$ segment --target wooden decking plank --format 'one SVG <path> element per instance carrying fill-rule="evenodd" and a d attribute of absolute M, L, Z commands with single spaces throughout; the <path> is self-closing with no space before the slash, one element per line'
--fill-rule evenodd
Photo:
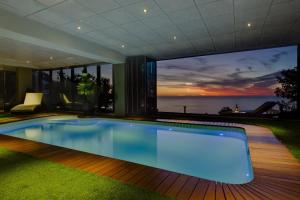
<path fill-rule="evenodd" d="M 251 184 L 251 188 L 253 188 L 257 190 L 257 191 L 261 191 L 259 192 L 265 194 L 263 195 L 270 199 L 274 200 L 279 199 L 277 200 L 281 199 L 281 195 L 280 197 L 278 194 L 271 191 L 267 189 L 266 189 L 264 184 L 255 184 L 257 183 L 253 184 L 255 183 Z"/>
<path fill-rule="evenodd" d="M 59 155 L 62 151 L 63 153 L 64 149 L 60 149 L 56 148 L 54 150 L 46 152 L 41 153 L 37 156 L 40 158 L 46 159 L 51 156 L 54 155 Z"/>
<path fill-rule="evenodd" d="M 215 200 L 216 198 L 216 183 L 211 181 L 209 184 L 204 197 L 204 200 Z"/>
<path fill-rule="evenodd" d="M 168 176 L 172 173 L 164 170 L 158 170 L 161 172 L 157 174 L 151 179 L 146 184 L 145 182 L 144 187 L 149 189 L 151 190 L 155 190 Z"/>
<path fill-rule="evenodd" d="M 223 184 L 223 186 L 222 184 L 223 190 L 225 197 L 226 200 L 236 200 L 236 199 L 233 194 L 229 188 L 227 184 Z"/>
<path fill-rule="evenodd" d="M 124 161 L 112 159 L 109 159 L 101 165 L 100 164 L 95 172 L 97 174 L 102 175 L 102 171 L 105 171 L 112 168 L 113 167 L 120 164 L 124 162 Z"/>
<path fill-rule="evenodd" d="M 249 191 L 250 192 L 251 192 L 260 199 L 264 199 L 273 200 L 265 194 L 260 190 L 256 188 L 251 185 L 247 184 L 246 184 L 241 187 L 243 187 Z"/>
<path fill-rule="evenodd" d="M 209 185 L 209 182 L 205 181 L 201 179 L 198 179 L 197 185 L 196 186 L 190 197 L 190 200 L 195 200 L 204 199 L 205 195 Z"/>
<path fill-rule="evenodd" d="M 175 173 L 170 173 L 166 179 L 162 181 L 159 185 L 155 190 L 156 191 L 160 193 L 164 194 L 168 191 L 172 184 L 174 184 L 174 183 L 179 176 L 179 174 Z"/>
<path fill-rule="evenodd" d="M 177 196 L 177 198 L 184 200 L 186 200 L 190 198 L 192 193 L 196 186 L 198 181 L 198 178 L 194 177 L 189 177 L 188 179 L 182 188 L 179 192 Z"/>
<path fill-rule="evenodd" d="M 91 156 L 87 159 L 85 159 L 85 162 L 79 164 L 79 162 L 76 167 L 82 169 L 86 169 L 87 167 L 92 165 L 98 162 L 100 162 L 98 161 L 102 158 L 100 157 L 99 157 L 100 159 L 97 158 L 97 156 L 93 155 Z"/>
<path fill-rule="evenodd" d="M 279 184 L 275 182 L 267 181 L 269 182 L 264 182 L 264 184 L 271 187 L 276 188 L 289 193 L 294 193 L 292 194 L 299 195 L 300 197 L 300 193 L 299 188 L 300 186 L 292 184 L 286 184 L 282 182 L 284 181 L 280 182 L 283 184 Z"/>
<path fill-rule="evenodd" d="M 43 156 L 40 156 L 48 152 L 49 154 L 49 152 L 55 150 L 53 149 L 57 149 L 53 146 L 48 145 L 44 147 L 30 153 L 30 155 L 41 158 Z"/>
<path fill-rule="evenodd" d="M 136 176 L 139 172 L 144 171 L 142 170 L 146 168 L 147 167 L 140 165 L 137 166 L 137 167 L 133 169 L 129 172 L 123 176 L 118 179 L 121 180 L 125 182 L 128 182 L 129 178 L 130 180 L 131 178 Z"/>
<path fill-rule="evenodd" d="M 118 179 L 119 181 L 119 178 L 125 175 L 130 172 L 130 171 L 136 167 L 136 165 L 132 163 L 125 163 L 125 164 L 121 166 L 121 170 L 117 173 L 112 176 L 112 178 Z"/>
<path fill-rule="evenodd" d="M 113 162 L 115 163 L 109 166 L 110 167 L 105 167 L 99 171 L 99 175 L 100 174 L 104 176 L 108 176 L 111 177 L 116 174 L 124 168 L 121 168 L 125 165 L 127 165 L 127 163 L 125 162 Z"/>
<path fill-rule="evenodd" d="M 147 174 L 145 174 L 145 176 L 137 181 L 136 184 L 137 185 L 141 187 L 144 187 L 151 181 L 155 178 L 155 176 L 159 175 L 159 174 L 163 171 L 158 169 L 152 168 L 148 171 L 147 170 Z"/>
<path fill-rule="evenodd" d="M 217 183 L 216 186 L 216 190 L 215 194 L 216 196 L 216 200 L 222 200 L 226 199 L 226 197 L 221 183 Z"/>
<path fill-rule="evenodd" d="M 152 171 L 153 171 L 153 168 L 149 167 L 146 166 L 144 169 L 139 172 L 134 176 L 129 179 L 128 182 L 128 183 L 135 184 L 141 180 L 145 177 L 149 175 L 147 174 Z"/>
<path fill-rule="evenodd" d="M 178 196 L 178 194 L 181 190 L 185 184 L 189 179 L 191 177 L 184 175 L 180 175 L 167 191 L 166 194 L 170 196 Z"/>
<path fill-rule="evenodd" d="M 70 160 L 70 156 L 75 156 L 76 154 L 76 152 L 72 151 L 67 151 L 69 150 L 62 149 L 62 151 L 57 154 L 52 155 L 47 157 L 47 159 L 53 161 L 63 163 L 63 164 L 68 161 L 69 158 Z"/>
<path fill-rule="evenodd" d="M 264 189 L 264 190 L 268 190 L 274 193 L 274 194 L 278 194 L 281 197 L 285 199 L 298 200 L 299 200 L 299 196 L 296 196 L 296 197 L 289 192 L 282 191 L 281 189 L 277 189 L 269 186 L 265 184 L 263 185 Z"/>
<path fill-rule="evenodd" d="M 75 162 L 71 162 L 70 165 L 79 169 L 83 169 L 85 167 L 83 166 L 88 166 L 95 162 L 96 162 L 95 157 L 94 155 L 85 155 L 84 158 L 80 157 L 77 157 L 79 158 L 73 161 Z"/>
<path fill-rule="evenodd" d="M 99 169 L 99 167 L 103 165 L 107 162 L 111 160 L 109 158 L 105 158 L 101 157 L 101 159 L 98 159 L 97 162 L 94 163 L 89 166 L 82 168 L 86 171 L 90 171 L 88 172 L 96 173 Z"/>
<path fill-rule="evenodd" d="M 256 200 L 257 198 L 256 196 L 248 191 L 240 185 L 233 185 L 232 187 L 236 189 L 241 195 L 242 196 L 246 199 Z"/>
<path fill-rule="evenodd" d="M 232 193 L 235 199 L 240 200 L 248 200 L 243 196 L 242 195 L 239 190 L 238 190 L 233 186 L 235 185 L 232 185 L 228 184 L 227 186 Z"/>
<path fill-rule="evenodd" d="M 85 154 L 81 154 L 77 156 L 73 158 L 72 158 L 64 164 L 81 169 L 81 165 L 82 166 L 85 164 L 89 164 L 95 160 L 93 156 L 91 155 Z"/>

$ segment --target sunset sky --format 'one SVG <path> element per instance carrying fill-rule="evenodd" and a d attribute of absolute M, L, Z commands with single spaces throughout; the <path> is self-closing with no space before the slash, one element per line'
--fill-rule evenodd
<path fill-rule="evenodd" d="M 269 96 L 274 95 L 274 89 L 277 85 L 276 78 L 283 69 L 295 68 L 297 62 L 296 51 L 296 46 L 285 47 L 259 50 L 215 55 L 194 57 L 160 61 L 157 62 L 158 78 L 158 96 Z"/>

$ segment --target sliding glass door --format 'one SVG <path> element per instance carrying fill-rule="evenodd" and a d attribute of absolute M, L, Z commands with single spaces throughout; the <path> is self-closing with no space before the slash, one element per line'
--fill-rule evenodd
<path fill-rule="evenodd" d="M 37 91 L 42 91 L 45 95 L 45 103 L 47 108 L 52 110 L 56 108 L 61 108 L 66 109 L 72 111 L 79 111 L 83 108 L 84 100 L 82 96 L 78 94 L 77 89 L 77 84 L 81 81 L 83 73 L 87 73 L 91 75 L 91 79 L 95 84 L 95 88 L 94 93 L 90 95 L 88 99 L 93 108 L 94 112 L 113 112 L 114 103 L 113 94 L 113 79 L 112 64 L 91 64 L 91 65 L 68 67 L 69 68 L 60 68 L 45 70 L 39 70 L 33 72 L 33 88 Z"/>
<path fill-rule="evenodd" d="M 16 98 L 16 72 L 12 71 L 7 71 L 1 70 L 0 73 L 0 111 L 4 112 L 2 111 L 9 109 L 13 104 Z"/>

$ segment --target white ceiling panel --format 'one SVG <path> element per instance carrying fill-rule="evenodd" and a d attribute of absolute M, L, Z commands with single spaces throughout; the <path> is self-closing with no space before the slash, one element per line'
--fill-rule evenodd
<path fill-rule="evenodd" d="M 100 13 L 111 10 L 115 9 L 120 7 L 120 5 L 116 2 L 112 0 L 79 0 L 75 0 L 78 2 L 83 6 L 88 8 L 96 13 Z"/>
<path fill-rule="evenodd" d="M 200 19 L 198 20 L 192 20 L 188 21 L 178 24 L 176 24 L 179 29 L 187 35 L 188 34 L 193 32 L 197 32 L 201 30 L 202 30 L 202 31 L 207 33 L 206 27 L 202 20 Z M 193 26 L 190 25 L 193 24 Z"/>
<path fill-rule="evenodd" d="M 120 25 L 132 22 L 137 20 L 136 18 L 129 13 L 126 9 L 122 8 L 118 9 L 117 9 L 107 12 L 101 14 L 101 15 L 108 20 L 117 25 Z"/>
<path fill-rule="evenodd" d="M 115 1 L 121 5 L 124 6 L 139 2 L 143 1 L 145 0 L 113 0 Z"/>
<path fill-rule="evenodd" d="M 260 29 L 262 28 L 264 24 L 264 20 L 266 19 L 263 18 L 258 18 L 254 19 L 245 21 L 241 21 L 239 20 L 235 22 L 235 31 L 244 31 L 242 30 L 248 31 Z M 248 27 L 248 23 L 250 23 L 251 27 Z"/>
<path fill-rule="evenodd" d="M 206 23 L 209 31 L 211 35 L 216 35 L 232 33 L 234 32 L 234 18 L 232 14 L 224 14 L 226 15 L 222 15 L 216 16 L 206 20 Z"/>
<path fill-rule="evenodd" d="M 168 15 L 175 24 L 181 24 L 186 22 L 187 24 L 189 21 L 196 20 L 201 20 L 201 18 L 197 9 L 193 6 L 188 8 L 182 9 L 172 12 L 171 11 Z"/>
<path fill-rule="evenodd" d="M 23 16 L 25 16 L 38 11 L 47 7 L 47 6 L 40 2 L 33 0 L 21 0 L 23 1 L 17 0 L 1 0 L 0 3 L 0 7 L 1 7 L 17 14 Z"/>
<path fill-rule="evenodd" d="M 235 38 L 234 34 L 224 34 L 224 35 L 216 37 L 213 37 L 213 41 L 217 51 L 230 50 L 232 50 L 234 47 L 235 42 Z"/>
<path fill-rule="evenodd" d="M 206 38 L 210 37 L 206 29 L 200 29 L 198 30 L 194 30 L 190 32 L 185 33 L 185 35 L 187 38 L 187 39 L 191 40 L 195 40 L 199 39 Z"/>
<path fill-rule="evenodd" d="M 285 2 L 285 3 L 276 4 L 272 4 L 270 7 L 270 15 L 287 14 L 291 13 L 292 10 L 294 14 L 299 16 L 300 14 L 300 1 L 296 0 L 298 1 Z"/>
<path fill-rule="evenodd" d="M 51 26 L 51 27 L 68 23 L 72 21 L 72 19 L 68 18 L 69 17 L 63 15 L 59 13 L 57 13 L 47 10 L 43 10 L 43 11 L 35 13 L 35 14 L 29 16 L 30 19 L 40 22 L 46 25 Z"/>
<path fill-rule="evenodd" d="M 258 9 L 264 7 L 269 7 L 271 4 L 272 0 L 235 0 L 235 5 L 236 9 L 246 10 L 247 9 Z"/>
<path fill-rule="evenodd" d="M 266 24 L 275 26 L 288 24 L 293 23 L 297 20 L 297 15 L 296 17 L 293 13 L 279 14 L 281 13 L 274 15 L 270 15 L 267 17 L 265 22 Z"/>
<path fill-rule="evenodd" d="M 87 33 L 93 31 L 93 28 L 88 25 L 83 23 L 84 22 L 71 22 L 73 23 L 69 23 L 56 27 L 59 29 L 72 34 L 75 35 Z"/>
<path fill-rule="evenodd" d="M 259 19 L 257 18 L 263 19 L 267 16 L 268 12 L 268 7 L 259 7 L 261 8 L 251 9 L 235 9 L 235 15 L 236 21 L 244 21 L 251 22 L 252 20 Z"/>
<path fill-rule="evenodd" d="M 95 28 L 96 29 L 101 29 L 99 30 L 103 29 L 108 28 L 115 26 L 112 22 L 108 20 L 101 15 L 95 15 L 88 17 L 81 20 L 83 22 Z"/>
<path fill-rule="evenodd" d="M 195 40 L 190 40 L 190 42 L 194 47 L 197 51 L 205 51 L 203 50 L 213 51 L 214 49 L 214 45 L 212 39 L 209 37 L 203 37 L 203 38 Z"/>
<path fill-rule="evenodd" d="M 108 28 L 100 31 L 102 32 L 102 33 L 111 37 L 120 38 L 125 37 L 123 36 L 129 35 L 129 33 L 123 29 L 116 26 L 114 27 Z"/>
<path fill-rule="evenodd" d="M 68 1 L 64 1 L 64 2 L 57 5 L 49 8 L 49 11 L 61 16 L 64 16 L 64 18 L 72 20 L 80 20 L 80 19 L 94 15 L 94 13 L 90 10 L 82 6 L 73 0 L 66 0 Z"/>
<path fill-rule="evenodd" d="M 157 28 L 167 26 L 169 26 L 173 24 L 172 22 L 167 15 L 163 14 L 159 15 L 145 18 L 144 17 L 141 21 L 147 26 L 154 29 Z"/>
<path fill-rule="evenodd" d="M 165 12 L 170 13 L 168 12 L 173 12 L 178 10 L 182 10 L 182 9 L 194 7 L 194 1 L 192 0 L 156 0 L 156 1 L 161 9 L 163 9 Z"/>
<path fill-rule="evenodd" d="M 214 16 L 222 15 L 230 13 L 231 15 L 233 12 L 233 0 L 219 0 L 217 1 L 213 1 L 213 2 L 201 5 L 198 6 L 200 10 L 204 17 L 209 18 L 209 17 Z"/>
<path fill-rule="evenodd" d="M 147 18 L 153 16 L 157 16 L 163 14 L 162 10 L 161 10 L 155 2 L 156 1 L 151 1 L 147 0 L 149 1 L 142 1 L 137 3 L 131 4 L 125 7 L 124 7 L 127 11 L 128 12 L 133 16 L 134 16 L 138 19 L 142 19 Z M 146 9 L 146 13 L 144 12 Z"/>
<path fill-rule="evenodd" d="M 34 0 L 37 2 L 41 3 L 43 5 L 48 6 L 46 7 L 53 6 L 54 5 L 62 2 L 66 0 Z"/>
<path fill-rule="evenodd" d="M 135 32 L 144 33 L 152 30 L 145 25 L 145 24 L 140 21 L 135 21 L 133 22 L 121 25 L 120 26 L 121 28 L 126 30 L 127 31 L 131 33 L 137 33 Z"/>

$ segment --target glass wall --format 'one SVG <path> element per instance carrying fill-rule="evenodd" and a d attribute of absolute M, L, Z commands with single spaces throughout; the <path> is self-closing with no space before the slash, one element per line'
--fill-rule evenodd
<path fill-rule="evenodd" d="M 93 64 L 95 65 L 80 66 L 76 66 L 67 68 L 63 68 L 48 70 L 33 71 L 33 88 L 38 91 L 42 91 L 45 95 L 45 99 L 46 107 L 50 110 L 60 109 L 64 110 L 77 111 L 81 111 L 83 108 L 87 100 L 92 107 L 93 111 L 98 112 L 113 112 L 113 94 L 112 65 L 107 64 L 101 65 Z M 82 73 L 89 73 L 89 78 L 93 83 L 95 87 L 93 92 L 89 95 L 87 99 L 83 96 L 78 93 L 78 85 L 82 80 Z"/>
<path fill-rule="evenodd" d="M 158 81 L 158 85 L 157 89 L 158 97 L 158 110 L 161 112 L 179 112 L 207 114 L 240 113 L 253 113 L 257 111 L 267 110 L 272 111 L 272 104 L 285 100 L 276 96 L 276 89 L 281 87 L 278 78 L 282 76 L 283 71 L 295 69 L 297 65 L 297 46 L 288 46 L 284 47 L 220 54 L 166 60 L 157 61 Z"/>
<path fill-rule="evenodd" d="M 0 112 L 4 111 L 4 71 L 0 71 Z"/>
<path fill-rule="evenodd" d="M 0 70 L 0 111 L 9 110 L 14 103 L 14 102 L 16 99 L 16 72 L 14 71 L 10 71 Z"/>
<path fill-rule="evenodd" d="M 100 75 L 101 73 L 100 86 L 100 92 L 99 97 L 100 101 L 99 102 L 100 110 L 104 111 L 113 112 L 113 72 L 113 68 L 111 64 L 104 64 L 106 65 L 101 65 L 101 70 Z"/>
<path fill-rule="evenodd" d="M 41 70 L 43 71 L 40 71 L 39 79 L 40 77 L 39 83 L 40 83 L 39 87 L 39 91 L 43 92 L 44 94 L 43 100 L 45 104 L 46 106 L 47 104 L 47 108 L 51 106 L 52 106 L 51 101 L 51 92 L 50 94 L 51 88 L 51 83 L 52 79 L 51 72 L 50 70 Z"/>

